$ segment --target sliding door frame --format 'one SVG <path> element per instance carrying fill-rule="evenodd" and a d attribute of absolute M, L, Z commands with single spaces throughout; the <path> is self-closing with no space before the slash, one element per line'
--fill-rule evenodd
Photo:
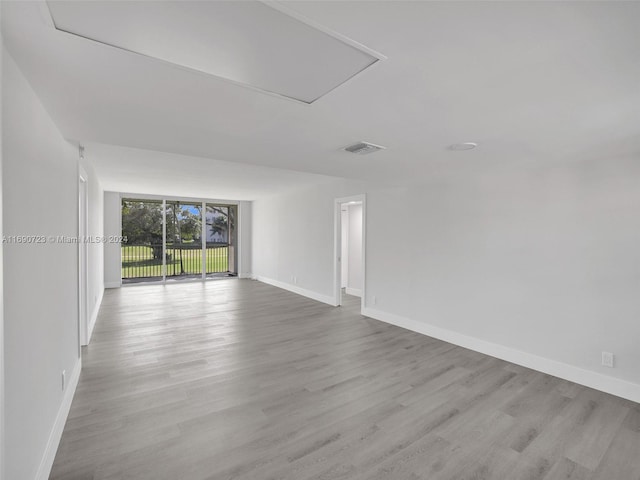
<path fill-rule="evenodd" d="M 201 236 L 203 240 L 202 257 L 202 272 L 200 278 L 195 277 L 182 280 L 178 283 L 188 283 L 203 282 L 208 280 L 206 270 L 206 205 L 213 204 L 225 206 L 235 206 L 236 210 L 235 226 L 236 234 L 236 242 L 234 255 L 236 259 L 236 278 L 245 278 L 242 274 L 242 244 L 241 240 L 242 236 L 242 217 L 245 213 L 244 209 L 246 202 L 217 199 L 206 199 L 190 197 L 183 197 L 159 195 L 141 194 L 120 192 L 120 226 L 122 226 L 122 201 L 126 199 L 133 200 L 147 201 L 149 200 L 162 201 L 162 233 L 163 237 L 162 272 L 162 280 L 154 282 L 143 282 L 123 283 L 121 277 L 121 286 L 131 287 L 145 285 L 166 285 L 174 282 L 167 282 L 166 243 L 166 230 L 167 225 L 166 216 L 166 210 L 167 202 L 175 201 L 188 204 L 201 204 L 202 223 Z M 231 232 L 227 232 L 229 241 Z"/>
<path fill-rule="evenodd" d="M 204 200 L 201 205 L 201 220 L 202 218 L 201 227 L 201 237 L 202 241 L 201 258 L 202 271 L 201 274 L 201 280 L 205 282 L 207 275 L 207 261 L 206 222 L 206 206 L 207 204 Z"/>

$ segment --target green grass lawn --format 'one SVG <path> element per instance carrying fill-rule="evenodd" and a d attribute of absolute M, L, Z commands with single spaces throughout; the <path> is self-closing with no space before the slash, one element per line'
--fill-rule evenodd
<path fill-rule="evenodd" d="M 152 248 L 148 246 L 135 246 L 127 245 L 121 247 L 122 263 L 122 278 L 162 277 L 162 258 L 154 259 Z M 186 275 L 198 275 L 202 273 L 202 250 L 197 248 L 185 248 L 179 249 L 168 246 L 166 252 L 168 256 L 167 262 L 167 276 Z M 228 272 L 228 247 L 207 247 L 206 273 Z"/>

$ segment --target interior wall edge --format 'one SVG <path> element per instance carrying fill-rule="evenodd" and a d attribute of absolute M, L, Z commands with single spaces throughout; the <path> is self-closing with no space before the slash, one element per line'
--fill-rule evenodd
<path fill-rule="evenodd" d="M 47 480 L 51 471 L 69 413 L 78 383 L 82 367 L 82 360 L 78 359 L 70 378 L 61 404 L 53 426 L 41 461 L 36 475 L 35 480 Z"/>
<path fill-rule="evenodd" d="M 252 279 L 283 289 L 332 306 L 337 306 L 335 299 L 331 296 L 322 294 L 287 283 L 266 277 L 262 276 L 253 276 Z"/>
<path fill-rule="evenodd" d="M 4 357 L 4 300 L 3 295 L 4 291 L 3 282 L 3 253 L 4 247 L 0 243 L 0 480 L 4 480 L 5 458 L 5 421 L 4 417 L 5 405 Z M 3 139 L 4 133 L 2 121 L 3 119 L 3 111 L 2 104 L 4 100 L 3 64 L 4 46 L 4 42 L 0 31 L 0 84 L 2 87 L 0 93 L 0 235 L 3 235 L 3 188 L 2 184 L 3 180 L 2 174 L 3 166 Z M 3 5 L 0 2 L 0 21 L 1 21 Z"/>
<path fill-rule="evenodd" d="M 87 339 L 88 343 L 90 343 L 92 335 L 98 316 L 104 294 L 104 288 L 100 288 L 98 294 L 98 298 L 95 305 L 90 317 L 87 333 Z"/>
<path fill-rule="evenodd" d="M 362 289 L 351 288 L 349 287 L 345 287 L 345 293 L 349 295 L 360 297 L 362 297 Z"/>

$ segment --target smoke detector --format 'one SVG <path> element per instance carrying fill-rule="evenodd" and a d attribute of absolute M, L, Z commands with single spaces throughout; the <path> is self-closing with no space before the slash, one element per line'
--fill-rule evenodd
<path fill-rule="evenodd" d="M 375 152 L 381 150 L 386 149 L 386 147 L 362 141 L 361 142 L 345 147 L 344 150 L 348 152 L 356 154 L 363 155 Z"/>

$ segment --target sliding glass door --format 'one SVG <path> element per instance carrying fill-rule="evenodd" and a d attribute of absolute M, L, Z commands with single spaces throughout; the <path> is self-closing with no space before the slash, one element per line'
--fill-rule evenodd
<path fill-rule="evenodd" d="M 196 278 L 202 278 L 202 203 L 184 203 L 177 201 L 166 201 L 166 276 L 173 279 Z"/>
<path fill-rule="evenodd" d="M 122 204 L 122 231 L 127 240 L 121 247 L 122 265 L 122 282 L 163 281 L 163 228 L 162 224 L 163 216 L 163 201 L 133 200 L 123 199 Z"/>
<path fill-rule="evenodd" d="M 235 224 L 237 207 L 234 205 L 224 205 L 207 203 L 206 206 L 206 263 L 205 261 L 206 274 L 208 278 L 219 276 L 222 274 L 234 275 L 236 272 L 236 243 Z"/>
<path fill-rule="evenodd" d="M 122 244 L 122 275 L 123 283 L 128 283 L 190 279 L 201 279 L 237 275 L 237 236 L 236 231 L 237 205 L 171 200 L 122 199 L 122 232 L 127 241 Z"/>

